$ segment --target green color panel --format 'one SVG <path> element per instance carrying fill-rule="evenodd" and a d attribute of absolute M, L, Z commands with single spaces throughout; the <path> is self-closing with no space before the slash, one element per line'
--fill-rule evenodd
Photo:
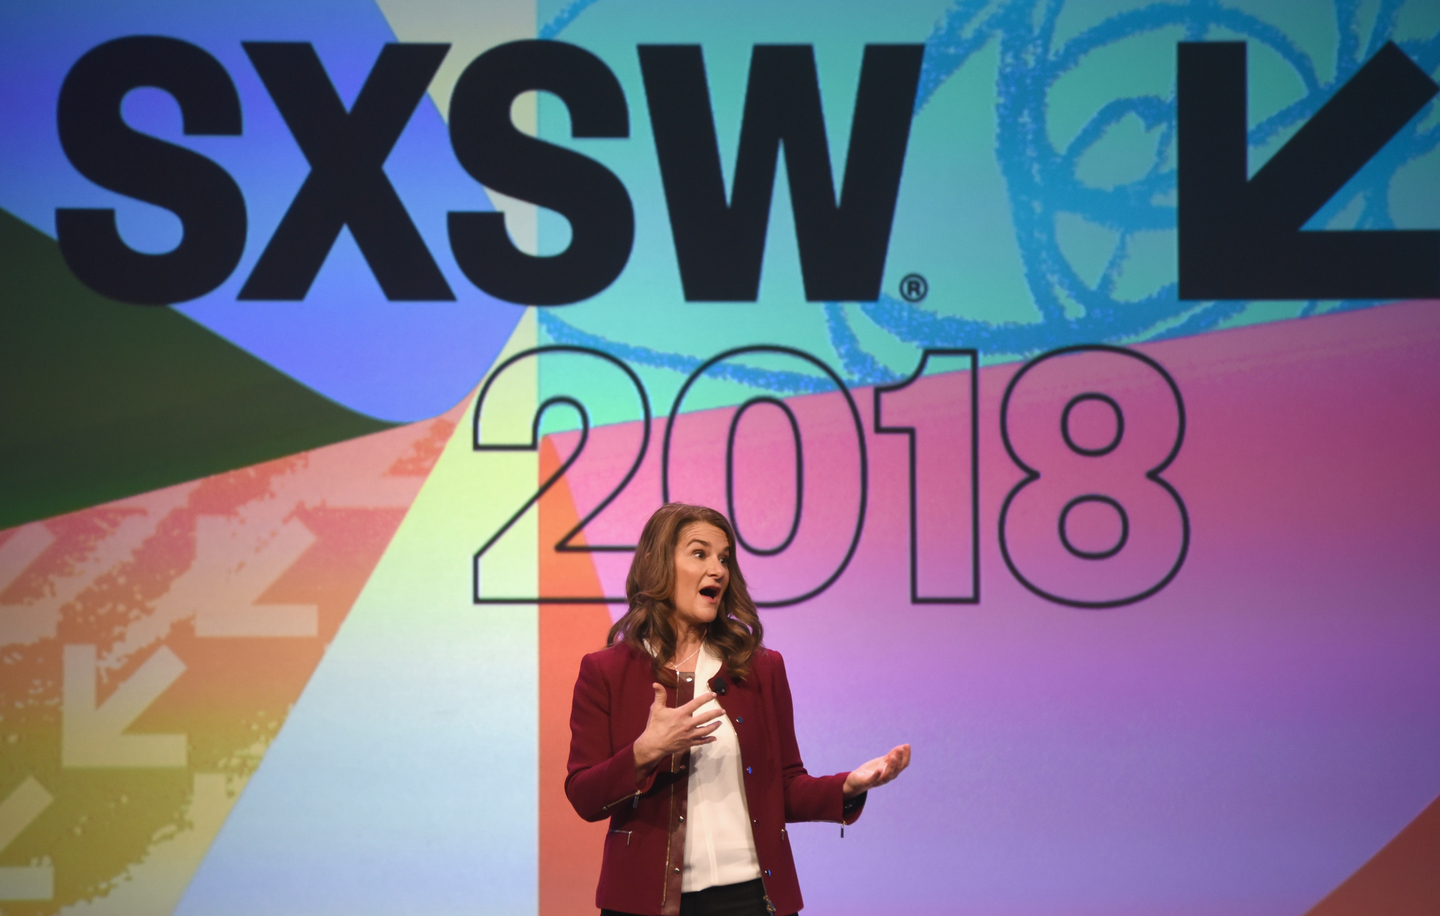
<path fill-rule="evenodd" d="M 116 303 L 92 292 L 70 274 L 53 240 L 0 210 L 0 444 L 0 529 L 390 428 L 390 424 L 347 409 L 308 388 L 172 310 Z"/>

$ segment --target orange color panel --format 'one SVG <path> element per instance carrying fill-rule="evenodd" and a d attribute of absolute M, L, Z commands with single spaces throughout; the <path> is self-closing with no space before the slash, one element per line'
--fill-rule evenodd
<path fill-rule="evenodd" d="M 539 916 L 567 916 L 597 912 L 594 903 L 606 822 L 586 823 L 575 813 L 563 791 L 569 747 L 569 717 L 574 684 L 582 656 L 603 647 L 612 620 L 605 605 L 539 605 L 539 653 Z M 557 553 L 551 547 L 580 520 L 568 487 L 563 477 L 539 501 L 539 575 L 542 594 L 602 595 L 600 583 L 587 553 Z M 542 483 L 557 471 L 562 461 L 550 438 L 544 438 L 540 449 L 539 478 Z"/>

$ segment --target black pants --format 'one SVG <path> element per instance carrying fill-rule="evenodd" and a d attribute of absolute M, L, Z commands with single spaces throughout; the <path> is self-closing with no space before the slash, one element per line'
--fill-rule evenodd
<path fill-rule="evenodd" d="M 764 900 L 764 888 L 760 878 L 752 881 L 729 885 L 715 886 L 698 891 L 682 894 L 680 916 L 769 916 Z M 601 916 L 626 916 L 626 914 L 611 910 L 601 910 Z"/>

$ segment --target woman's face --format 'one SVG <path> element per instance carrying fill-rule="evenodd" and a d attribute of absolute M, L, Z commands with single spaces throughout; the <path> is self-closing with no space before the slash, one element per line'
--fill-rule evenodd
<path fill-rule="evenodd" d="M 730 553 L 730 544 L 724 532 L 710 523 L 694 522 L 682 529 L 675 549 L 675 581 L 672 599 L 676 627 L 701 628 L 715 619 L 729 578 L 728 564 Z"/>

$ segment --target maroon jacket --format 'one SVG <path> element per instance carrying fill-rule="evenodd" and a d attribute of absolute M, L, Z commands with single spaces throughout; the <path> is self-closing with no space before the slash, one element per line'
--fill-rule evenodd
<path fill-rule="evenodd" d="M 650 659 L 624 643 L 584 656 L 574 692 L 566 794 L 579 815 L 589 822 L 611 817 L 596 897 L 596 906 L 644 916 L 670 916 L 679 912 L 689 754 L 671 756 L 637 787 L 633 743 L 643 733 L 654 696 Z M 821 820 L 850 824 L 860 816 L 864 801 L 844 813 L 843 784 L 848 772 L 824 777 L 809 777 L 801 760 L 794 733 L 792 700 L 780 653 L 764 649 L 757 651 L 748 678 L 736 683 L 722 663 L 727 690 L 718 700 L 737 732 L 752 830 L 767 897 L 778 914 L 797 913 L 803 905 L 785 826 L 786 822 Z M 667 689 L 667 702 L 674 708 L 707 686 L 681 682 L 680 689 Z"/>

